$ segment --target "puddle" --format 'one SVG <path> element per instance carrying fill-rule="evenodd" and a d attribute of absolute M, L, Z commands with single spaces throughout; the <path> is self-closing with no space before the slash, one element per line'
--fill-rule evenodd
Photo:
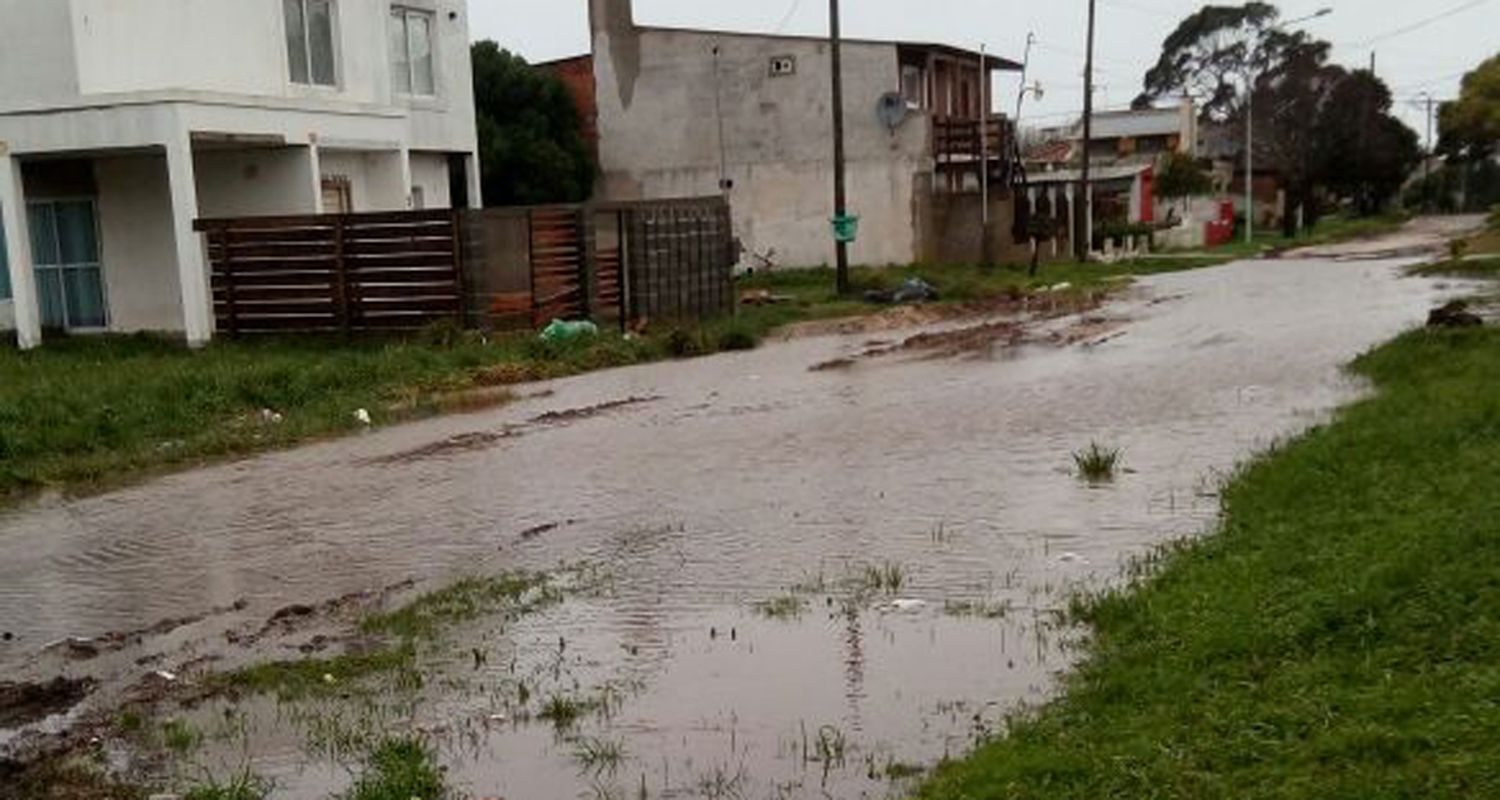
<path fill-rule="evenodd" d="M 1401 278 L 1397 262 L 1263 261 L 1151 278 L 1129 299 L 1054 320 L 1053 338 L 995 359 L 972 355 L 1013 335 L 1005 317 L 940 323 L 871 340 L 869 329 L 830 329 L 747 353 L 635 367 L 554 382 L 504 408 L 428 421 L 160 480 L 109 495 L 0 511 L 0 631 L 0 673 L 30 683 L 86 668 L 100 707 L 160 671 L 189 682 L 197 670 L 332 651 L 364 609 L 459 577 L 587 563 L 609 575 L 608 592 L 577 595 L 518 619 L 472 621 L 448 633 L 448 646 L 420 654 L 421 683 L 359 703 L 283 703 L 271 698 L 212 699 L 179 714 L 207 733 L 193 761 L 212 770 L 239 768 L 246 758 L 288 798 L 323 797 L 346 786 L 362 740 L 388 732 L 418 732 L 437 746 L 454 785 L 474 797 L 642 797 L 852 798 L 898 796 L 915 773 L 1000 731 L 1007 712 L 1046 699 L 1076 654 L 1054 614 L 1072 590 L 1118 579 L 1131 557 L 1211 525 L 1218 503 L 1213 487 L 1243 458 L 1318 421 L 1361 390 L 1339 368 L 1358 353 L 1423 320 L 1440 293 L 1431 282 Z M 1071 475 L 1071 452 L 1095 441 L 1123 450 L 1124 469 L 1112 485 L 1090 487 Z M 118 630 L 147 632 L 78 662 L 44 645 Z M 563 729 L 541 716 L 555 697 L 580 704 L 580 716 Z M 933 346 L 904 358 L 862 357 L 916 338 Z"/>

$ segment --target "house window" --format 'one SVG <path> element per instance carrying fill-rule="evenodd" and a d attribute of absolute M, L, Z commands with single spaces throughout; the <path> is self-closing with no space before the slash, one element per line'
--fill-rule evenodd
<path fill-rule="evenodd" d="M 903 65 L 902 70 L 901 83 L 902 95 L 910 109 L 919 109 L 925 106 L 925 71 L 922 67 L 914 65 Z"/>
<path fill-rule="evenodd" d="M 423 11 L 396 7 L 392 11 L 390 38 L 395 92 L 402 94 L 430 96 L 435 94 L 433 31 L 433 15 Z"/>
<path fill-rule="evenodd" d="M 335 19 L 334 0 L 283 0 L 285 18 L 290 78 L 294 83 L 321 86 L 335 86 L 337 82 L 335 47 Z"/>
<path fill-rule="evenodd" d="M 8 254 L 4 230 L 0 227 L 0 301 L 10 300 L 12 297 L 8 264 Z"/>
<path fill-rule="evenodd" d="M 93 200 L 35 201 L 28 206 L 28 226 L 31 239 L 38 302 L 42 326 L 51 329 L 76 330 L 97 330 L 108 326 L 97 221 Z"/>

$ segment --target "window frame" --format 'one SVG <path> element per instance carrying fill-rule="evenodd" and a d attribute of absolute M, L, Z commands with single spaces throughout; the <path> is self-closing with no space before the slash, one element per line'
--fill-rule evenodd
<path fill-rule="evenodd" d="M 398 62 L 396 52 L 388 52 L 387 60 L 391 67 L 392 87 L 393 94 L 400 97 L 428 100 L 439 98 L 442 89 L 439 78 L 439 61 L 437 27 L 438 17 L 435 9 L 411 2 L 391 4 L 387 19 L 388 25 L 396 27 L 388 32 L 387 42 L 399 29 L 403 60 Z M 417 62 L 411 50 L 410 21 L 412 17 L 422 17 L 427 23 L 428 58 L 430 65 L 430 92 L 417 91 Z M 404 64 L 406 72 L 403 89 L 399 69 Z"/>
<path fill-rule="evenodd" d="M 312 90 L 339 90 L 342 86 L 343 77 L 340 36 L 341 24 L 338 0 L 290 0 L 298 5 L 300 11 L 302 56 L 306 69 L 306 80 L 299 80 L 293 68 L 292 21 L 284 11 L 287 3 L 283 2 L 283 41 L 285 45 L 287 74 L 289 83 L 300 88 Z M 330 83 L 320 82 L 316 79 L 314 65 L 314 41 L 310 11 L 311 4 L 325 2 L 329 11 L 329 56 L 332 72 Z"/>

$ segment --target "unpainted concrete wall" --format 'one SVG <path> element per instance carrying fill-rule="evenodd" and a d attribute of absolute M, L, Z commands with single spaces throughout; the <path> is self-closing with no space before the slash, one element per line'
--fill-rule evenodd
<path fill-rule="evenodd" d="M 729 192 L 736 233 L 746 248 L 781 265 L 819 265 L 831 262 L 835 251 L 828 223 L 832 213 L 832 117 L 829 105 L 831 62 L 826 42 L 806 39 L 730 35 L 644 28 L 600 31 L 594 38 L 603 200 L 633 200 L 711 195 L 719 192 L 721 173 L 734 183 Z M 915 115 L 893 132 L 876 119 L 877 99 L 899 86 L 899 64 L 895 45 L 856 43 L 845 46 L 844 57 L 850 211 L 862 217 L 860 240 L 850 248 L 853 262 L 868 264 L 910 263 L 920 254 L 917 183 L 931 172 L 930 126 L 925 116 Z M 794 58 L 795 74 L 771 76 L 771 58 Z"/>

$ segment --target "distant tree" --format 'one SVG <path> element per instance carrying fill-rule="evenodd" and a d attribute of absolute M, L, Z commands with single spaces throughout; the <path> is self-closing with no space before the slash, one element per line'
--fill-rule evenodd
<path fill-rule="evenodd" d="M 1222 122 L 1238 113 L 1248 76 L 1268 71 L 1276 65 L 1287 51 L 1305 40 L 1305 34 L 1284 32 L 1274 28 L 1280 10 L 1266 2 L 1248 2 L 1240 6 L 1208 5 L 1186 18 L 1164 41 L 1159 61 L 1145 74 L 1144 91 L 1133 103 L 1137 108 L 1149 106 L 1162 98 L 1186 95 L 1197 101 L 1203 117 Z"/>
<path fill-rule="evenodd" d="M 1213 191 L 1213 179 L 1208 169 L 1198 160 L 1186 154 L 1180 153 L 1171 153 L 1167 158 L 1156 176 L 1155 191 L 1158 196 L 1171 200 L 1178 200 L 1208 194 Z"/>
<path fill-rule="evenodd" d="M 1255 88 L 1255 155 L 1258 163 L 1275 171 L 1286 194 L 1287 204 L 1283 218 L 1284 233 L 1295 234 L 1299 209 L 1308 223 L 1316 222 L 1319 210 L 1316 204 L 1316 184 L 1322 173 L 1321 154 L 1318 148 L 1318 123 L 1336 86 L 1347 77 L 1347 71 L 1327 63 L 1329 47 L 1325 42 L 1307 42 L 1287 52 L 1276 67 L 1262 75 Z"/>
<path fill-rule="evenodd" d="M 1476 160 L 1488 157 L 1500 148 L 1500 54 L 1485 61 L 1463 78 L 1460 96 L 1457 100 L 1442 104 L 1439 116 L 1441 139 L 1440 149 L 1450 155 Z"/>
<path fill-rule="evenodd" d="M 581 118 L 574 99 L 560 79 L 530 66 L 524 59 L 505 50 L 492 41 L 481 41 L 472 46 L 475 100 L 485 200 L 490 205 L 506 205 L 581 202 L 591 195 L 597 170 L 582 132 Z"/>
<path fill-rule="evenodd" d="M 1392 95 L 1386 84 L 1368 70 L 1360 70 L 1348 75 L 1334 85 L 1315 127 L 1315 149 L 1320 167 L 1318 176 L 1322 185 L 1341 197 L 1351 198 L 1358 213 L 1368 215 L 1378 212 L 1394 197 L 1422 156 L 1416 132 L 1391 115 Z"/>

